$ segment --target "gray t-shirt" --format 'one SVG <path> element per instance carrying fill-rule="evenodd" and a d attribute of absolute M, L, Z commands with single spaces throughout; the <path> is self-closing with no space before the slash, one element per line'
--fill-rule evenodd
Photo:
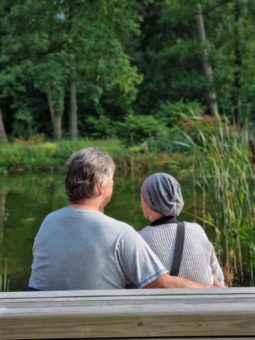
<path fill-rule="evenodd" d="M 140 289 L 163 274 L 168 272 L 140 235 L 128 224 L 118 221 L 102 213 L 71 207 L 65 207 L 48 215 L 43 222 L 35 238 L 33 249 L 33 258 L 32 269 L 29 286 L 41 290 L 111 289 L 124 288 L 131 283 Z"/>

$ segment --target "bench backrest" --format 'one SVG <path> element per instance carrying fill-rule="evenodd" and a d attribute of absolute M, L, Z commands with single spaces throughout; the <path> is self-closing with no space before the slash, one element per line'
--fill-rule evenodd
<path fill-rule="evenodd" d="M 0 293 L 0 339 L 52 339 L 119 338 L 133 339 L 142 338 L 169 338 L 196 337 L 209 339 L 213 337 L 217 339 L 233 337 L 243 339 L 247 337 L 255 339 L 255 288 L 238 288 L 218 289 L 160 289 L 128 290 L 44 292 L 24 292 Z"/>

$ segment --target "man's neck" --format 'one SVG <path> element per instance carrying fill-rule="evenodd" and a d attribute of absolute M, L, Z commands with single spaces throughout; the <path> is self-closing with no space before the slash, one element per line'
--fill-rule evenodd
<path fill-rule="evenodd" d="M 102 202 L 98 197 L 94 197 L 96 198 L 83 199 L 79 201 L 75 202 L 70 202 L 69 206 L 81 209 L 90 210 L 88 211 L 104 212 L 104 205 L 103 207 Z"/>

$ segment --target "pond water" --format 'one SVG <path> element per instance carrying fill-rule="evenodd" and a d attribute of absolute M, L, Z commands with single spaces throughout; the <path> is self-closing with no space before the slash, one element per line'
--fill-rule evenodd
<path fill-rule="evenodd" d="M 1 176 L 0 181 L 0 275 L 4 270 L 4 262 L 7 262 L 7 270 L 10 283 L 9 291 L 21 290 L 29 277 L 32 258 L 32 247 L 34 238 L 41 223 L 45 216 L 50 212 L 66 205 L 67 201 L 64 191 L 63 180 L 63 175 L 35 174 L 23 175 L 15 175 Z M 118 173 L 115 180 L 113 197 L 105 212 L 112 217 L 122 220 L 132 225 L 138 230 L 147 224 L 146 220 L 143 217 L 140 208 L 140 186 L 145 176 L 138 176 L 130 175 L 125 177 Z M 191 184 L 188 177 L 180 181 L 183 188 L 183 193 L 185 201 L 185 208 L 180 220 L 191 220 L 194 211 L 194 198 L 192 194 Z"/>

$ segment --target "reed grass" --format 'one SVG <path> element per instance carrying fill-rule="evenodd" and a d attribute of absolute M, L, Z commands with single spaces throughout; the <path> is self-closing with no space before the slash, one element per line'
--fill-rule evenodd
<path fill-rule="evenodd" d="M 243 127 L 241 131 L 235 126 L 231 126 L 227 120 L 217 117 L 212 121 L 207 122 L 207 128 L 200 124 L 201 117 L 192 117 L 195 122 L 196 137 L 192 139 L 189 135 L 185 134 L 194 156 L 194 165 L 195 183 L 203 192 L 203 213 L 199 218 L 203 221 L 204 225 L 209 225 L 214 226 L 216 235 L 215 244 L 216 249 L 223 262 L 226 280 L 229 285 L 235 284 L 235 282 L 240 285 L 245 284 L 254 285 L 255 233 L 255 182 L 254 165 L 252 161 L 249 143 L 250 138 L 247 126 Z"/>

